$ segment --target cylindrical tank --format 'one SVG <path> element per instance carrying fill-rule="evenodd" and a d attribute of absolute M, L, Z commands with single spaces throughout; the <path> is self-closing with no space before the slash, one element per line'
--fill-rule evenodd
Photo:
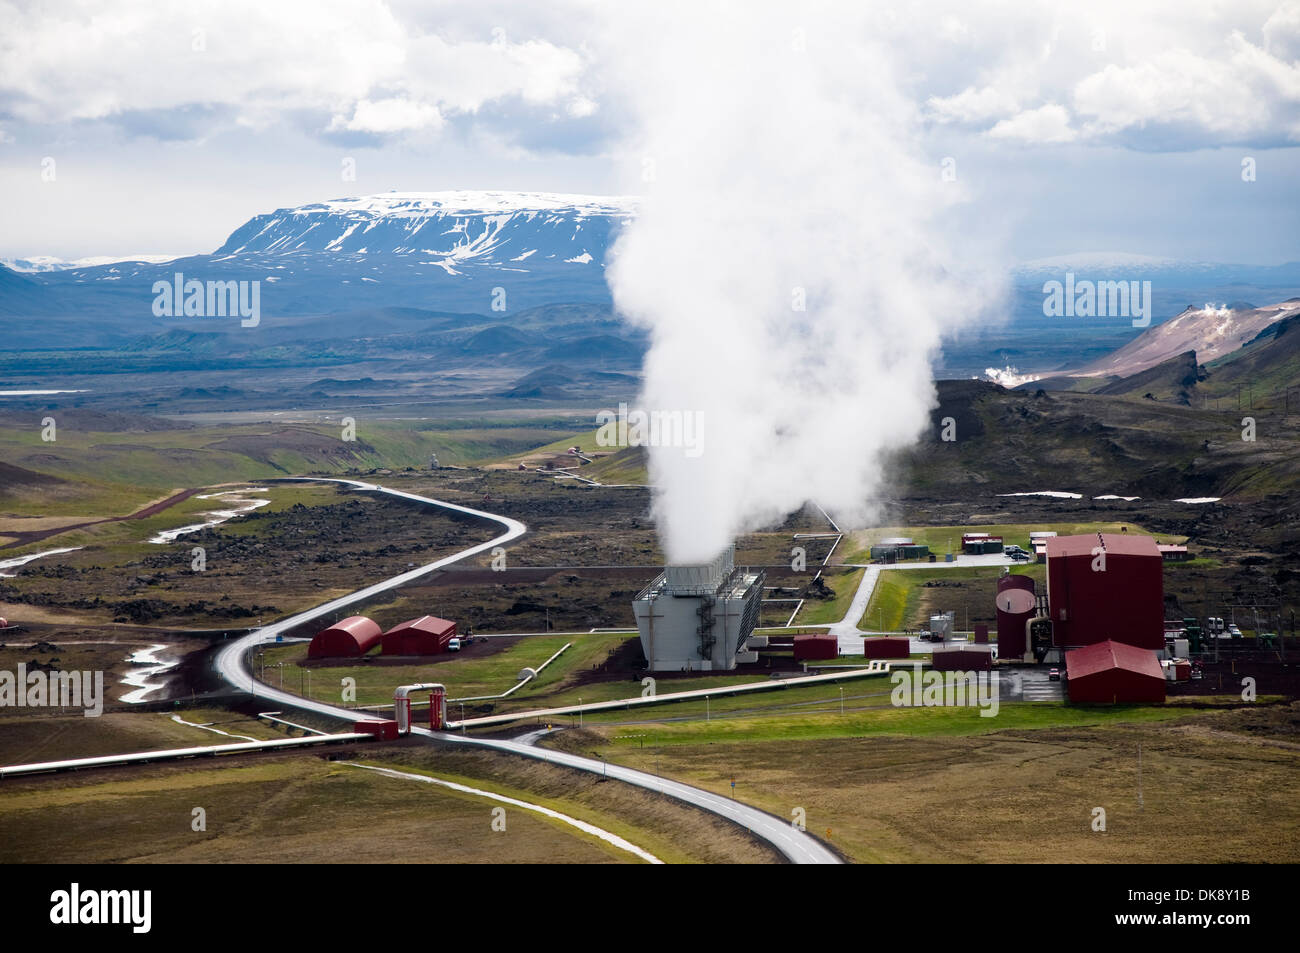
<path fill-rule="evenodd" d="M 1027 624 L 1035 615 L 1037 601 L 1031 577 L 1006 576 L 999 580 L 999 591 L 995 598 L 998 635 L 998 657 L 1004 660 L 1020 659 L 1025 655 L 1027 638 L 1026 629 Z M 1028 589 L 1016 583 L 1004 586 L 1004 581 L 1022 579 L 1029 581 Z"/>

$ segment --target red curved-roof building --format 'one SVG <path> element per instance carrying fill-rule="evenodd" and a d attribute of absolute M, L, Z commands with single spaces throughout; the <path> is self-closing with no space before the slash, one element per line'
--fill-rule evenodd
<path fill-rule="evenodd" d="M 430 655 L 444 652 L 450 639 L 457 634 L 456 622 L 428 615 L 398 624 L 382 634 L 382 652 L 386 655 Z"/>
<path fill-rule="evenodd" d="M 343 619 L 318 633 L 311 641 L 308 651 L 308 658 L 355 657 L 364 655 L 380 642 L 382 635 L 379 625 L 369 618 L 361 616 L 354 616 Z"/>

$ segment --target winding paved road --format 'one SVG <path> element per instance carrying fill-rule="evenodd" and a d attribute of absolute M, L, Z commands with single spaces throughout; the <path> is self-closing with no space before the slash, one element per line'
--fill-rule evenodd
<path fill-rule="evenodd" d="M 446 566 L 512 541 L 527 533 L 527 527 L 516 520 L 459 505 L 359 481 L 336 478 L 290 478 L 304 482 L 334 482 L 360 490 L 379 492 L 495 522 L 506 528 L 503 534 L 493 539 L 259 629 L 229 644 L 216 655 L 215 667 L 232 686 L 270 701 L 353 723 L 367 714 L 309 699 L 256 681 L 244 664 L 249 650 L 301 625 L 411 581 Z M 840 863 L 837 855 L 810 835 L 782 819 L 726 797 L 640 771 L 566 753 L 519 743 L 435 732 L 412 725 L 412 732 L 440 740 L 499 750 L 610 777 L 675 798 L 730 820 L 771 844 L 794 863 Z"/>
<path fill-rule="evenodd" d="M 245 653 L 256 645 L 274 641 L 277 636 L 293 630 L 304 623 L 320 618 L 426 575 L 444 567 L 518 539 L 527 532 L 527 526 L 515 520 L 452 503 L 359 481 L 335 478 L 287 478 L 304 482 L 327 482 L 341 484 L 360 490 L 378 492 L 498 523 L 506 529 L 504 533 L 490 540 L 323 604 L 257 630 L 233 642 L 218 653 L 215 662 L 218 672 L 235 687 L 262 697 L 334 717 L 347 717 L 355 721 L 359 713 L 317 702 L 262 684 L 255 684 L 251 671 L 245 668 Z"/>

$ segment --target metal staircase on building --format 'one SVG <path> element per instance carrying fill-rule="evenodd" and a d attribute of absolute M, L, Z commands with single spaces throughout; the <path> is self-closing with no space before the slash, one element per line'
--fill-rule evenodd
<path fill-rule="evenodd" d="M 713 648 L 716 642 L 716 637 L 713 632 L 715 622 L 713 614 L 714 597 L 705 597 L 695 612 L 701 620 L 697 630 L 700 642 L 700 654 L 702 659 L 711 659 Z"/>

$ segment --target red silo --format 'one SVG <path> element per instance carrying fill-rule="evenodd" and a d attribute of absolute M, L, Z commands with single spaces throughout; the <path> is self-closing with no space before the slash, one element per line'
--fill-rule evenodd
<path fill-rule="evenodd" d="M 1027 645 L 1027 623 L 1035 616 L 1037 600 L 1033 586 L 1033 581 L 1030 577 L 1011 575 L 999 579 L 999 590 L 995 597 L 998 638 L 998 657 L 1003 660 L 1021 660 L 1025 654 Z M 1029 584 L 1024 585 L 1021 580 Z"/>

